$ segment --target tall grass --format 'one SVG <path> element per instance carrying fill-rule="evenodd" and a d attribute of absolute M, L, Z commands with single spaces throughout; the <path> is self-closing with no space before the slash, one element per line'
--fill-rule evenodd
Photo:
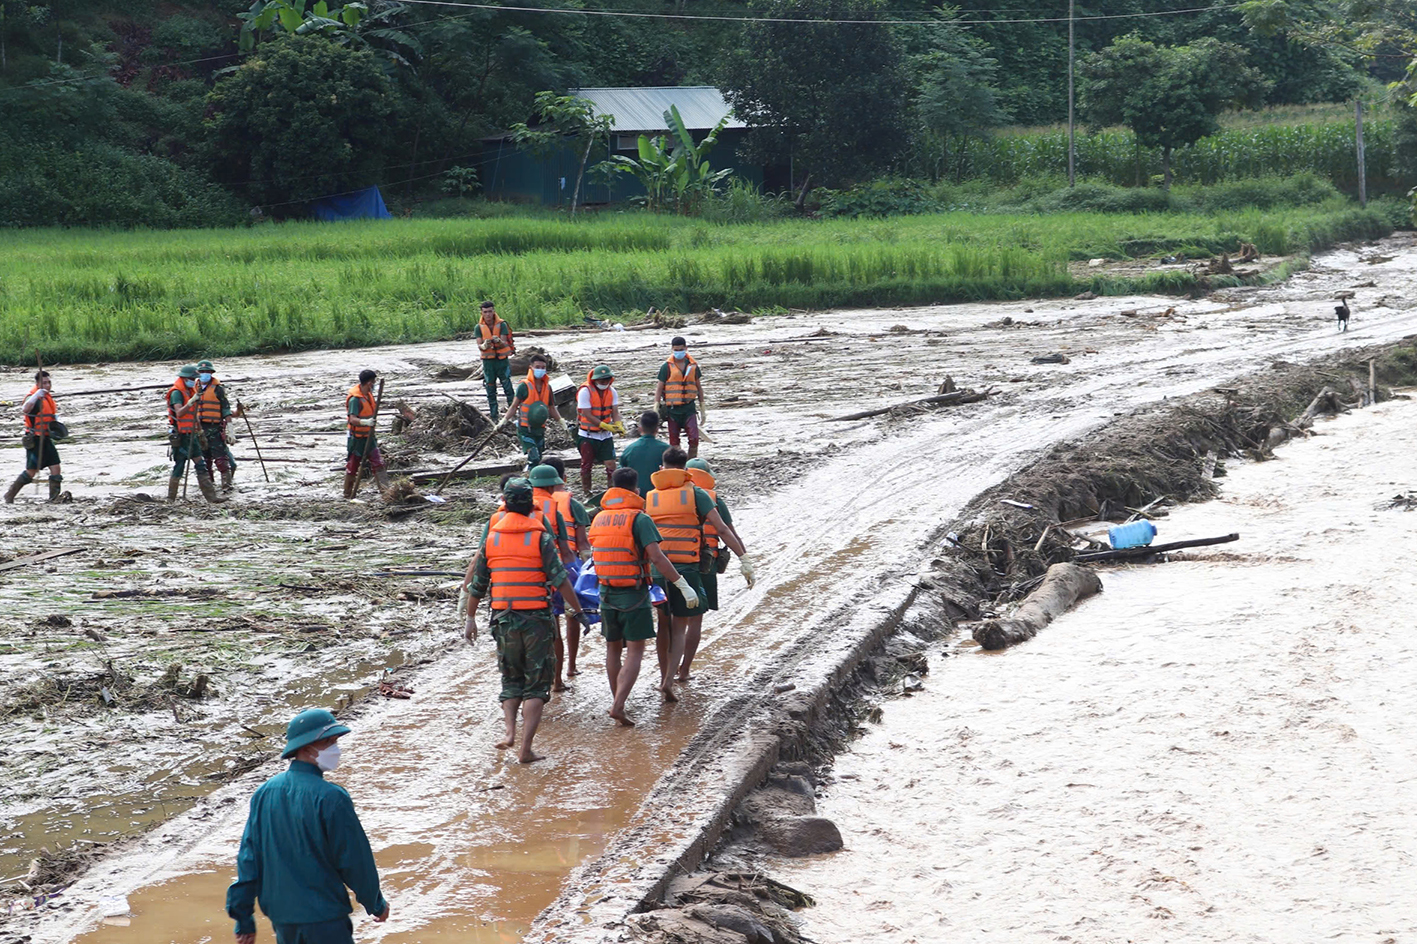
<path fill-rule="evenodd" d="M 447 339 L 474 329 L 481 300 L 492 297 L 517 328 L 579 322 L 588 311 L 616 317 L 653 307 L 679 311 L 914 304 L 1068 294 L 1086 287 L 1068 272 L 1069 259 L 1151 253 L 1176 244 L 1232 251 L 1244 240 L 1268 252 L 1296 251 L 1389 231 L 1382 214 L 1333 201 L 1318 207 L 1213 214 L 947 213 L 884 220 L 790 221 L 732 225 L 625 212 L 584 220 L 516 219 L 273 225 L 244 230 L 122 233 L 70 230 L 0 232 L 0 360 L 27 365 L 37 349 L 48 362 L 189 357 Z"/>

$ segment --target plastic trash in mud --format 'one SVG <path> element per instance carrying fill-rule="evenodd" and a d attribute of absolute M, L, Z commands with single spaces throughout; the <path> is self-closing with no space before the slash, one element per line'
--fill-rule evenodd
<path fill-rule="evenodd" d="M 131 910 L 127 897 L 119 895 L 102 898 L 99 903 L 99 910 L 102 917 L 102 924 L 109 926 L 126 927 L 131 925 Z"/>
<path fill-rule="evenodd" d="M 1114 549 L 1123 549 L 1150 545 L 1158 532 L 1152 521 L 1146 520 L 1137 521 L 1109 528 L 1108 535 L 1110 546 Z"/>

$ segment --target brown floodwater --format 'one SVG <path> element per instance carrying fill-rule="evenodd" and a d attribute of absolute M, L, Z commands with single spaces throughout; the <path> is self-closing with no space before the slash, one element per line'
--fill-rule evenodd
<path fill-rule="evenodd" d="M 661 825 L 664 845 L 680 841 L 703 797 L 659 797 L 653 810 L 640 804 L 700 734 L 704 719 L 733 701 L 763 699 L 753 682 L 756 668 L 780 653 L 830 654 L 843 645 L 841 613 L 871 608 L 884 578 L 910 572 L 936 552 L 925 539 L 975 495 L 1057 440 L 1082 435 L 1115 414 L 1261 368 L 1274 358 L 1302 359 L 1417 332 L 1417 310 L 1366 303 L 1413 284 L 1417 255 L 1409 241 L 1384 249 L 1394 261 L 1368 266 L 1360 251 L 1333 254 L 1286 287 L 1198 301 L 1128 298 L 803 315 L 730 328 L 690 327 L 691 340 L 721 344 L 702 353 L 711 390 L 708 459 L 754 460 L 753 476 L 730 501 L 760 575 L 751 591 L 733 569 L 721 578 L 723 608 L 708 620 L 696 678 L 677 706 L 662 707 L 651 689 L 652 657 L 629 707 L 641 726 L 627 732 L 608 723 L 602 644 L 589 642 L 574 692 L 553 701 L 536 744 L 549 760 L 522 768 L 490 748 L 500 733 L 496 670 L 490 642 L 458 647 L 410 678 L 414 699 L 377 705 L 356 721 L 337 780 L 350 790 L 374 846 L 394 915 L 384 926 L 359 919 L 361 941 L 516 940 L 557 893 L 573 868 L 600 852 L 626 823 Z M 204 941 L 230 933 L 220 909 L 251 789 L 277 768 L 271 765 L 225 788 L 91 871 L 68 892 L 72 911 L 48 914 L 26 928 L 35 941 Z M 256 375 L 271 394 L 290 376 L 308 379 L 307 388 L 338 398 L 350 363 L 415 374 L 431 363 L 472 360 L 470 345 L 462 344 L 257 358 L 231 363 L 235 375 Z M 536 340 L 577 365 L 615 358 L 650 377 L 670 332 L 542 337 Z M 828 422 L 828 417 L 933 392 L 945 372 L 963 386 L 1001 388 L 989 402 L 900 421 Z M 1382 280 L 1383 289 L 1366 289 L 1351 334 L 1336 337 L 1328 320 L 1327 294 L 1359 273 Z M 304 488 L 338 488 L 334 474 L 282 470 L 275 485 L 255 487 L 243 501 L 298 497 Z M 281 723 L 290 705 L 261 697 L 269 678 L 241 675 L 253 714 L 269 727 Z M 315 654 L 297 670 L 307 691 L 319 691 L 321 678 L 350 670 L 339 649 Z M 97 899 L 126 893 L 135 914 L 129 928 L 95 927 Z M 196 746 L 175 736 L 169 721 L 150 732 L 177 777 Z M 0 602 L 26 620 L 28 595 L 0 585 Z M 75 769 L 68 783 L 82 785 L 94 809 L 112 800 Z M 429 605 L 426 620 L 455 630 L 449 601 Z M 106 488 L 77 452 L 74 484 Z M 1031 365 L 1031 355 L 1069 350 L 1071 365 Z M 132 468 L 153 464 L 159 447 L 138 444 Z M 1123 308 L 1158 313 L 1173 306 L 1175 317 L 1137 319 L 1117 315 Z M 37 577 L 40 588 L 67 578 L 61 567 Z M 823 328 L 848 336 L 793 341 Z M 436 564 L 458 565 L 448 539 Z M 626 382 L 637 398 L 647 396 L 646 383 Z M 407 396 L 427 381 L 407 381 Z M 415 525 L 385 540 L 402 540 Z"/>

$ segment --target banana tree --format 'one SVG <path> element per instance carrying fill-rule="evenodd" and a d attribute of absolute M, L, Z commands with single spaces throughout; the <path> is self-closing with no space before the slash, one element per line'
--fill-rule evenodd
<path fill-rule="evenodd" d="M 361 0 L 353 0 L 339 7 L 331 8 L 327 0 L 319 0 L 311 6 L 307 0 L 254 0 L 250 8 L 237 16 L 243 21 L 239 44 L 242 52 L 251 52 L 260 33 L 277 29 L 296 35 L 321 34 L 342 45 L 370 49 L 394 63 L 407 67 L 422 54 L 422 47 L 416 38 L 394 25 L 394 21 L 407 10 L 406 5 L 398 2 L 382 4 L 371 14 L 369 5 Z"/>
<path fill-rule="evenodd" d="M 695 212 L 703 201 L 731 171 L 727 169 L 714 171 L 707 159 L 728 119 L 726 115 L 701 142 L 695 143 L 675 105 L 662 115 L 673 135 L 639 136 L 637 143 L 637 156 L 615 155 L 599 167 L 608 178 L 624 172 L 633 176 L 646 191 L 646 207 L 652 210 L 663 209 L 672 197 L 676 210 L 685 214 Z"/>

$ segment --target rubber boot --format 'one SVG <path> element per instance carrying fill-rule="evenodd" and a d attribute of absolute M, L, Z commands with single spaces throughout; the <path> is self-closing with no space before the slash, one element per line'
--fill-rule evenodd
<path fill-rule="evenodd" d="M 167 501 L 170 503 L 176 503 L 183 479 L 180 477 L 170 477 L 169 480 Z"/>
<path fill-rule="evenodd" d="M 199 472 L 197 478 L 199 487 L 204 498 L 210 503 L 225 503 L 228 499 L 218 494 L 216 490 L 215 484 L 209 473 L 203 472 Z"/>
<path fill-rule="evenodd" d="M 490 418 L 493 423 L 498 422 L 499 414 L 497 391 L 496 384 L 486 385 L 485 388 L 489 405 L 489 414 Z"/>
<path fill-rule="evenodd" d="M 698 454 L 698 443 L 690 443 L 688 449 L 688 457 L 691 459 L 696 458 Z"/>
<path fill-rule="evenodd" d="M 61 500 L 63 476 L 51 474 L 48 479 L 49 503 L 56 503 Z"/>
<path fill-rule="evenodd" d="M 345 499 L 351 499 L 355 497 L 357 473 L 352 473 L 346 472 L 344 479 L 344 487 L 343 494 Z"/>
<path fill-rule="evenodd" d="M 225 469 L 220 471 L 221 481 L 221 488 L 222 492 L 230 492 L 233 488 L 234 470 L 229 469 Z"/>
<path fill-rule="evenodd" d="M 33 480 L 32 476 L 26 471 L 21 473 L 8 489 L 3 497 L 6 504 L 13 503 L 16 497 L 21 490 Z"/>

